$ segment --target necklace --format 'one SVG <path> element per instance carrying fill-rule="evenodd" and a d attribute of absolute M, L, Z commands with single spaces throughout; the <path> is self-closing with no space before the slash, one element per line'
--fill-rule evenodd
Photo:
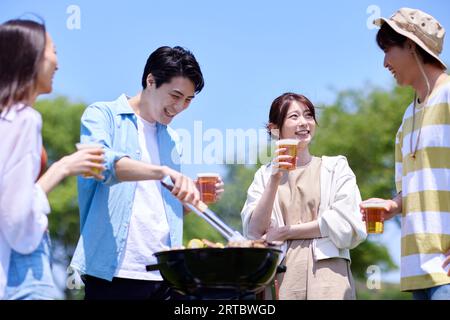
<path fill-rule="evenodd" d="M 415 50 L 413 53 L 414 57 L 418 65 L 420 71 L 424 79 L 426 84 L 427 90 L 425 97 L 423 101 L 423 108 L 421 118 L 419 124 L 419 130 L 416 141 L 416 145 L 413 150 L 413 138 L 415 122 L 415 115 L 417 99 L 417 90 L 414 94 L 413 115 L 413 119 L 412 130 L 410 136 L 410 155 L 413 160 L 415 160 L 420 138 L 422 128 L 422 124 L 424 116 L 426 104 L 428 98 L 431 93 L 431 89 L 429 80 L 427 75 L 424 70 L 422 63 L 418 57 Z"/>
<path fill-rule="evenodd" d="M 422 124 L 425 112 L 425 104 L 422 111 L 422 113 L 421 118 L 419 122 L 419 130 L 416 141 L 415 147 L 413 150 L 413 136 L 415 128 L 415 119 L 416 107 L 417 99 L 416 92 L 414 96 L 413 111 L 413 117 L 412 130 L 410 136 L 410 156 L 414 161 L 416 158 L 416 154 L 418 147 L 422 128 Z M 424 103 L 424 105 L 426 100 L 425 98 Z"/>

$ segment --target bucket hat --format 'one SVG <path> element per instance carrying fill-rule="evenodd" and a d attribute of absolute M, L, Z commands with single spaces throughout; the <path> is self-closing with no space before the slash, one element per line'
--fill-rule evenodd
<path fill-rule="evenodd" d="M 432 16 L 418 9 L 402 8 L 397 11 L 389 18 L 384 18 L 382 17 L 374 20 L 373 23 L 380 27 L 385 23 L 389 23 L 387 24 L 398 33 L 412 40 L 429 54 L 435 58 L 446 69 L 448 68 L 439 56 L 442 52 L 445 33 L 444 27 Z"/>

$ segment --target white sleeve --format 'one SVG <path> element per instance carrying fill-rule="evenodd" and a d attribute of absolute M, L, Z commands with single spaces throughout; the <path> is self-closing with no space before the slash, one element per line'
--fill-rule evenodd
<path fill-rule="evenodd" d="M 24 123 L 30 127 L 25 126 L 14 148 L 14 154 L 9 158 L 14 159 L 15 163 L 11 164 L 3 173 L 1 184 L 0 201 L 0 229 L 5 239 L 13 250 L 23 254 L 30 253 L 37 248 L 48 225 L 47 215 L 50 211 L 50 207 L 46 195 L 40 187 L 34 181 L 40 166 L 40 154 L 41 146 L 29 146 L 40 141 L 41 141 L 39 130 L 36 130 L 36 124 L 31 121 Z"/>
<path fill-rule="evenodd" d="M 403 135 L 402 130 L 403 124 L 402 124 L 399 129 L 396 135 L 395 146 L 395 181 L 397 193 L 401 192 L 402 190 L 402 181 L 403 163 L 403 155 L 402 151 L 403 141 Z"/>
<path fill-rule="evenodd" d="M 252 183 L 248 189 L 247 194 L 247 199 L 241 212 L 242 223 L 244 236 L 248 238 L 252 238 L 248 232 L 249 224 L 252 214 L 258 203 L 261 198 L 264 191 L 264 185 L 262 175 L 262 168 L 256 172 Z"/>
<path fill-rule="evenodd" d="M 29 154 L 5 175 L 3 181 L 2 195 L 0 201 L 0 223 L 3 235 L 11 247 L 11 248 L 20 253 L 25 254 L 30 253 L 37 248 L 48 225 L 48 220 L 46 215 L 50 212 L 49 204 L 46 196 L 42 189 L 33 181 L 32 166 L 35 159 Z"/>
<path fill-rule="evenodd" d="M 356 178 L 345 160 L 345 164 L 336 169 L 335 174 L 339 174 L 336 181 L 336 191 L 329 208 L 322 213 L 318 220 L 319 226 L 322 236 L 330 238 L 337 248 L 344 249 L 351 249 L 355 247 L 360 243 L 366 239 L 367 235 L 365 226 L 360 213 L 359 205 L 361 201 L 360 193 L 356 182 Z"/>

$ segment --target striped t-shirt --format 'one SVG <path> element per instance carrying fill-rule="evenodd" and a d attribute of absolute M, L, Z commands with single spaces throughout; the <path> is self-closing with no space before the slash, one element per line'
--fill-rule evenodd
<path fill-rule="evenodd" d="M 413 103 L 407 108 L 396 138 L 396 181 L 397 191 L 402 193 L 402 208 L 401 271 L 401 287 L 402 291 L 422 289 L 450 283 L 450 278 L 447 274 L 449 267 L 442 268 L 446 253 L 450 248 L 450 79 L 446 81 L 435 89 L 423 105 L 416 103 L 415 121 L 413 134 Z M 420 122 L 422 127 L 414 160 L 412 154 L 416 148 Z"/>

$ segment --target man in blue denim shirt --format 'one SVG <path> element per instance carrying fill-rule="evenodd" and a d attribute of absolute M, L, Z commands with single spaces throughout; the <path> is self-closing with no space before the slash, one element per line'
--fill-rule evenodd
<path fill-rule="evenodd" d="M 202 90 L 204 82 L 200 67 L 192 53 L 180 47 L 161 47 L 152 53 L 147 60 L 142 79 L 143 90 L 134 97 L 121 96 L 115 101 L 94 103 L 85 110 L 81 120 L 81 143 L 99 143 L 103 145 L 106 161 L 103 181 L 83 178 L 78 178 L 81 235 L 70 266 L 82 274 L 85 285 L 85 299 L 166 299 L 170 297 L 170 290 L 158 271 L 146 272 L 145 266 L 157 262 L 152 253 L 181 245 L 182 238 L 183 207 L 180 199 L 197 205 L 199 198 L 199 193 L 191 179 L 179 173 L 180 142 L 175 132 L 167 126 L 176 115 L 187 109 L 195 94 Z M 167 175 L 171 177 L 175 186 L 172 192 L 161 187 L 160 180 Z"/>

